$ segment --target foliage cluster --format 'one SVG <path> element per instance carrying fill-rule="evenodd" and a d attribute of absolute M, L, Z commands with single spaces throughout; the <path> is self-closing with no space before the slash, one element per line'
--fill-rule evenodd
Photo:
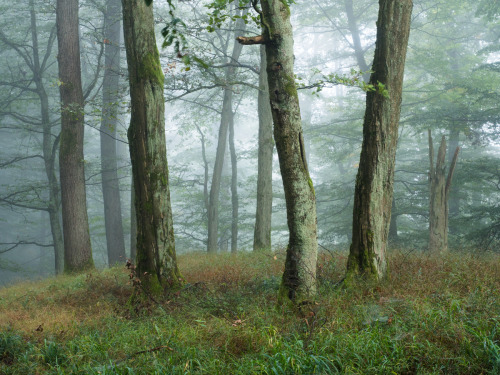
<path fill-rule="evenodd" d="M 391 253 L 391 279 L 376 287 L 366 285 L 353 290 L 342 288 L 339 283 L 345 270 L 346 253 L 321 253 L 318 268 L 320 294 L 315 303 L 293 312 L 277 310 L 275 302 L 284 253 L 223 255 L 192 254 L 180 256 L 179 261 L 188 284 L 184 289 L 166 296 L 164 300 L 144 304 L 134 311 L 127 302 L 131 292 L 126 271 L 120 268 L 17 285 L 0 291 L 0 372 L 5 374 L 34 373 L 61 374 L 308 374 L 342 373 L 349 374 L 494 374 L 500 372 L 500 260 L 498 255 L 451 254 L 437 258 L 403 251 Z"/>

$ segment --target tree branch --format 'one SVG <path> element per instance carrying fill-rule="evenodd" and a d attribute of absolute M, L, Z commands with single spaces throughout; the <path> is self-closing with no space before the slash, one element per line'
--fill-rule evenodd
<path fill-rule="evenodd" d="M 248 37 L 240 36 L 235 39 L 241 44 L 244 45 L 246 45 L 265 44 L 267 42 L 262 34 L 254 37 Z"/>

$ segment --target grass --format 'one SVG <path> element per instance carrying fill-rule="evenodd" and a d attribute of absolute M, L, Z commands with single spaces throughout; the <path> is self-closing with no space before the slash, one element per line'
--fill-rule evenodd
<path fill-rule="evenodd" d="M 394 252 L 390 257 L 391 277 L 380 285 L 347 290 L 336 285 L 343 276 L 347 254 L 321 254 L 318 267 L 319 294 L 314 304 L 297 313 L 276 308 L 276 296 L 284 261 L 284 254 L 188 254 L 179 257 L 180 268 L 188 284 L 179 292 L 167 295 L 160 303 L 151 302 L 132 309 L 127 303 L 132 292 L 126 269 L 118 268 L 73 276 L 64 276 L 33 283 L 24 283 L 0 290 L 0 373 L 5 374 L 478 374 L 500 374 L 500 256 L 492 254 L 480 256 L 458 253 L 435 257 Z"/>

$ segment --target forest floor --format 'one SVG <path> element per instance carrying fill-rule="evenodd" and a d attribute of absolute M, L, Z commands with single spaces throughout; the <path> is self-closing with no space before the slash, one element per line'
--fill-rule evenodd
<path fill-rule="evenodd" d="M 400 250 L 390 254 L 390 277 L 380 285 L 347 289 L 338 284 L 345 270 L 346 253 L 321 253 L 318 268 L 319 293 L 315 303 L 299 311 L 277 308 L 276 298 L 284 261 L 284 253 L 255 254 L 251 253 L 209 255 L 198 253 L 179 256 L 179 265 L 187 284 L 182 290 L 166 295 L 165 300 L 145 302 L 142 306 L 131 307 L 129 301 L 133 290 L 125 267 L 19 284 L 0 290 L 0 374 L 345 374 L 500 374 L 500 254 L 484 254 L 454 253 L 443 256 L 430 256 Z"/>

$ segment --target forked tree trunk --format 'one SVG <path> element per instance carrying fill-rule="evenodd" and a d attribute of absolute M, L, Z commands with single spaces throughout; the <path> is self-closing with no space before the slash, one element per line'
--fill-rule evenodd
<path fill-rule="evenodd" d="M 307 166 L 298 97 L 293 68 L 294 59 L 292 27 L 290 21 L 290 9 L 284 1 L 277 0 L 261 1 L 262 8 L 261 13 L 264 28 L 262 36 L 250 38 L 238 37 L 241 44 L 265 44 L 270 101 L 274 124 L 274 136 L 279 159 L 286 201 L 289 236 L 284 272 L 279 294 L 279 303 L 293 302 L 298 304 L 316 294 L 317 232 L 316 201 L 314 190 Z"/>
<path fill-rule="evenodd" d="M 94 266 L 92 255 L 87 212 L 84 167 L 83 143 L 84 139 L 84 103 L 82 90 L 79 41 L 79 19 L 78 15 L 79 5 L 78 0 L 57 0 L 56 16 L 58 43 L 59 86 L 61 98 L 61 127 L 59 159 L 63 226 L 65 271 L 68 272 L 85 270 Z"/>
<path fill-rule="evenodd" d="M 103 105 L 100 137 L 101 143 L 101 168 L 107 250 L 109 267 L 125 260 L 125 248 L 120 197 L 117 168 L 116 131 L 118 123 L 117 108 L 119 85 L 121 14 L 121 0 L 108 0 L 105 15 L 104 41 L 105 45 L 105 68 L 103 82 Z"/>
<path fill-rule="evenodd" d="M 122 0 L 125 43 L 127 55 L 131 101 L 131 119 L 128 135 L 132 166 L 137 224 L 137 273 L 141 278 L 143 287 L 153 294 L 159 294 L 166 288 L 175 288 L 183 282 L 177 266 L 170 199 L 167 159 L 166 155 L 164 99 L 163 88 L 164 79 L 155 38 L 153 10 L 151 6 L 147 6 L 144 0 Z"/>
<path fill-rule="evenodd" d="M 355 190 L 353 217 L 353 233 L 347 267 L 347 279 L 360 275 L 377 280 L 385 275 L 387 263 L 386 258 L 386 251 L 392 204 L 395 157 L 397 143 L 404 68 L 409 35 L 412 6 L 412 0 L 379 0 L 376 46 L 370 81 L 377 89 L 367 93 L 366 108 L 363 129 L 363 142 Z M 379 83 L 384 85 L 388 92 L 388 98 L 378 87 Z"/>
<path fill-rule="evenodd" d="M 218 240 L 219 208 L 219 199 L 221 184 L 222 172 L 224 161 L 227 142 L 228 129 L 233 117 L 232 107 L 233 89 L 229 82 L 234 79 L 234 75 L 236 71 L 235 65 L 227 67 L 225 77 L 227 85 L 224 89 L 222 112 L 218 136 L 218 141 L 215 161 L 210 190 L 208 216 L 208 229 L 207 252 L 216 252 Z M 230 60 L 231 63 L 237 63 L 242 50 L 242 46 L 235 42 Z M 238 19 L 235 28 L 235 33 L 241 33 L 245 28 L 245 24 L 242 19 Z"/>
<path fill-rule="evenodd" d="M 446 252 L 448 249 L 448 202 L 450 189 L 459 151 L 459 147 L 456 148 L 452 158 L 447 177 L 445 164 L 446 154 L 446 143 L 445 136 L 443 136 L 439 147 L 435 167 L 434 164 L 434 154 L 433 143 L 430 128 L 428 132 L 429 148 L 430 170 L 429 174 L 430 192 L 429 230 L 429 251 L 433 253 Z"/>
<path fill-rule="evenodd" d="M 54 140 L 51 128 L 49 102 L 47 93 L 43 84 L 43 76 L 45 72 L 47 58 L 51 51 L 56 36 L 51 32 L 46 49 L 45 56 L 40 60 L 37 29 L 36 15 L 34 5 L 34 1 L 30 0 L 30 11 L 33 53 L 33 78 L 36 88 L 36 92 L 40 99 L 42 128 L 43 132 L 42 148 L 45 170 L 48 182 L 49 195 L 48 206 L 49 220 L 54 247 L 55 269 L 56 276 L 64 271 L 64 248 L 63 235 L 60 220 L 61 207 L 59 193 L 59 183 L 55 171 L 56 149 L 59 137 Z"/>
<path fill-rule="evenodd" d="M 269 86 L 267 80 L 265 47 L 261 44 L 260 49 L 261 62 L 260 67 L 258 101 L 259 130 L 258 141 L 258 169 L 257 192 L 256 223 L 255 223 L 253 249 L 254 251 L 271 249 L 271 229 L 272 207 L 272 167 L 274 143 L 273 136 L 273 123 L 269 95 Z"/>

